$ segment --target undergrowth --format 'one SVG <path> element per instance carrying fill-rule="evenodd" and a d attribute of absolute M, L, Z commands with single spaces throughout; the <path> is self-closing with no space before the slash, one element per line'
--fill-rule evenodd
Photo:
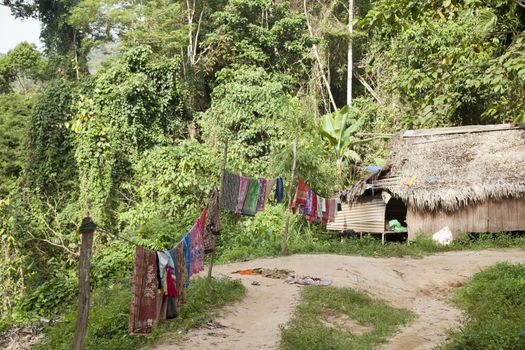
<path fill-rule="evenodd" d="M 409 242 L 405 241 L 387 242 L 383 245 L 378 237 L 365 235 L 360 239 L 347 239 L 342 243 L 334 231 L 327 231 L 323 225 L 308 222 L 296 215 L 292 215 L 291 220 L 288 244 L 288 250 L 289 254 L 328 253 L 346 255 L 373 256 L 378 257 L 401 257 L 405 256 L 416 257 L 442 252 L 462 250 L 479 250 L 495 248 L 525 248 L 525 236 L 514 235 L 510 233 L 502 233 L 470 235 L 456 240 L 447 246 L 439 246 L 427 236 L 420 235 L 414 240 Z M 226 262 L 268 256 L 276 256 L 281 254 L 281 238 L 283 233 L 284 211 L 280 205 L 260 213 L 254 218 L 233 219 L 225 221 L 218 249 L 218 262 Z"/>
<path fill-rule="evenodd" d="M 467 323 L 458 331 L 452 334 L 452 340 L 442 348 L 445 349 L 525 349 L 525 264 L 518 264 L 500 263 L 484 271 L 477 273 L 467 285 L 457 290 L 453 297 L 453 301 L 467 313 Z"/>
<path fill-rule="evenodd" d="M 328 350 L 349 349 L 371 349 L 382 343 L 402 325 L 406 324 L 413 318 L 413 314 L 406 310 L 394 308 L 381 301 L 372 299 L 365 294 L 349 288 L 321 287 L 304 287 L 301 294 L 302 300 L 291 320 L 281 332 L 281 348 L 285 350 L 306 349 Z M 352 321 L 364 327 L 361 333 L 350 333 L 357 327 L 353 326 L 345 327 L 344 322 L 344 317 L 349 317 Z"/>
<path fill-rule="evenodd" d="M 244 294 L 245 290 L 240 281 L 227 278 L 218 278 L 209 279 L 198 277 L 192 280 L 187 292 L 187 303 L 179 309 L 179 316 L 175 319 L 165 321 L 155 326 L 151 334 L 146 336 L 129 336 L 128 331 L 128 324 L 131 296 L 131 278 L 127 278 L 95 291 L 92 298 L 87 334 L 85 340 L 84 349 L 103 350 L 136 349 L 164 339 L 181 337 L 187 329 L 196 327 L 210 319 L 214 314 L 214 310 L 223 305 L 238 300 Z M 63 320 L 49 327 L 46 331 L 47 335 L 45 343 L 39 345 L 36 349 L 43 350 L 70 349 L 74 333 L 76 318 L 76 312 L 67 313 Z"/>

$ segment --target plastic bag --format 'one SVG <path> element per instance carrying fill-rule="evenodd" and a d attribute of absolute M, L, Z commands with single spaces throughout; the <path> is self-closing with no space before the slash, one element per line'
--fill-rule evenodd
<path fill-rule="evenodd" d="M 449 245 L 453 240 L 453 236 L 452 232 L 448 226 L 446 226 L 440 230 L 433 235 L 432 238 L 433 240 L 442 245 Z"/>

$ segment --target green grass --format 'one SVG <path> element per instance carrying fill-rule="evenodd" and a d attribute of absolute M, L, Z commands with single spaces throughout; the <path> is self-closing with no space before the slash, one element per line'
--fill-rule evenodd
<path fill-rule="evenodd" d="M 442 347 L 445 349 L 525 349 L 525 264 L 518 264 L 501 263 L 475 275 L 467 285 L 457 290 L 453 297 L 453 301 L 461 308 L 465 310 L 469 320 L 460 331 L 453 333 L 451 341 Z"/>
<path fill-rule="evenodd" d="M 289 241 L 289 254 L 304 254 L 327 253 L 345 255 L 370 256 L 377 257 L 419 257 L 449 251 L 518 248 L 525 249 L 525 236 L 514 236 L 508 233 L 490 234 L 482 234 L 478 236 L 459 239 L 447 246 L 439 246 L 428 237 L 421 236 L 411 242 L 388 242 L 383 245 L 379 239 L 367 235 L 360 239 L 348 239 L 343 243 L 333 236 L 326 233 L 322 236 L 317 233 L 314 237 L 308 236 L 303 238 L 295 237 Z M 280 254 L 280 243 L 269 245 L 260 244 L 256 246 L 234 245 L 225 245 L 219 249 L 219 262 L 224 263 L 243 259 L 270 256 L 276 256 Z"/>
<path fill-rule="evenodd" d="M 187 303 L 179 309 L 179 317 L 161 323 L 154 327 L 152 334 L 147 336 L 129 336 L 128 331 L 128 322 L 131 298 L 130 277 L 121 283 L 115 284 L 96 290 L 92 298 L 89 320 L 88 330 L 85 341 L 84 349 L 103 350 L 136 349 L 167 338 L 180 337 L 186 330 L 196 327 L 212 318 L 216 309 L 225 304 L 238 300 L 243 296 L 245 289 L 239 281 L 226 278 L 213 279 L 199 278 L 193 279 L 187 292 Z M 61 322 L 49 327 L 46 331 L 47 335 L 45 343 L 39 345 L 37 349 L 47 350 L 64 349 L 70 349 L 74 333 L 76 317 L 76 312 L 70 312 Z"/>
<path fill-rule="evenodd" d="M 281 348 L 285 350 L 306 349 L 326 350 L 347 349 L 371 349 L 382 343 L 401 326 L 412 320 L 413 314 L 407 310 L 397 309 L 387 305 L 381 301 L 372 299 L 365 294 L 348 288 L 322 287 L 312 287 L 302 288 L 302 302 L 296 309 L 294 316 L 282 331 L 281 336 Z M 346 315 L 359 324 L 368 326 L 369 330 L 361 334 L 353 334 L 346 328 L 342 326 L 332 327 L 323 322 L 327 314 Z"/>

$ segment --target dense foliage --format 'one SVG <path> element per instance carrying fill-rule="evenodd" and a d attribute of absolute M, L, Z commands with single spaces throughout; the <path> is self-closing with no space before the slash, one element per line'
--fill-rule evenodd
<path fill-rule="evenodd" d="M 80 237 L 76 231 L 81 218 L 89 213 L 99 225 L 94 250 L 92 279 L 96 288 L 130 276 L 133 242 L 153 248 L 167 248 L 183 235 L 205 204 L 211 188 L 218 186 L 224 142 L 228 140 L 228 169 L 254 177 L 283 177 L 287 186 L 290 181 L 293 139 L 298 138 L 297 176 L 306 179 L 320 195 L 328 196 L 349 183 L 348 166 L 357 161 L 381 163 L 389 136 L 402 129 L 498 122 L 517 122 L 525 120 L 525 9 L 520 1 L 488 0 L 356 0 L 354 33 L 349 37 L 346 0 L 315 1 L 232 0 L 152 1 L 87 0 L 58 2 L 3 0 L 18 17 L 38 17 L 42 22 L 43 53 L 25 42 L 0 57 L 0 245 L 0 328 L 56 317 L 70 309 L 75 297 Z M 272 200 L 266 211 L 253 218 L 225 214 L 218 258 L 224 261 L 259 255 L 278 254 L 286 208 Z M 413 247 L 396 246 L 389 252 L 367 240 L 353 245 L 336 245 L 323 227 L 291 217 L 290 250 L 298 253 L 312 250 L 370 254 L 408 254 L 439 250 L 425 241 Z M 354 46 L 353 104 L 346 107 L 348 39 Z M 120 298 L 112 308 L 120 309 L 124 303 Z M 102 311 L 101 322 L 111 322 Z M 450 249 L 464 249 L 462 242 Z"/>

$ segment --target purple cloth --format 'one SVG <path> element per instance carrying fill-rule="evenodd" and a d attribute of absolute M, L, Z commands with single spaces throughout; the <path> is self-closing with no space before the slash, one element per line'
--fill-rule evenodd
<path fill-rule="evenodd" d="M 313 198 L 314 194 L 312 190 L 310 189 L 308 192 L 307 206 L 306 215 L 311 216 L 313 212 Z"/>
<path fill-rule="evenodd" d="M 236 211 L 237 213 L 241 213 L 243 208 L 250 180 L 248 177 L 240 176 L 239 183 L 239 188 L 237 204 Z"/>
<path fill-rule="evenodd" d="M 265 204 L 265 200 L 266 188 L 267 180 L 262 178 L 259 178 L 259 197 L 257 202 L 256 211 L 258 212 L 264 210 Z"/>

